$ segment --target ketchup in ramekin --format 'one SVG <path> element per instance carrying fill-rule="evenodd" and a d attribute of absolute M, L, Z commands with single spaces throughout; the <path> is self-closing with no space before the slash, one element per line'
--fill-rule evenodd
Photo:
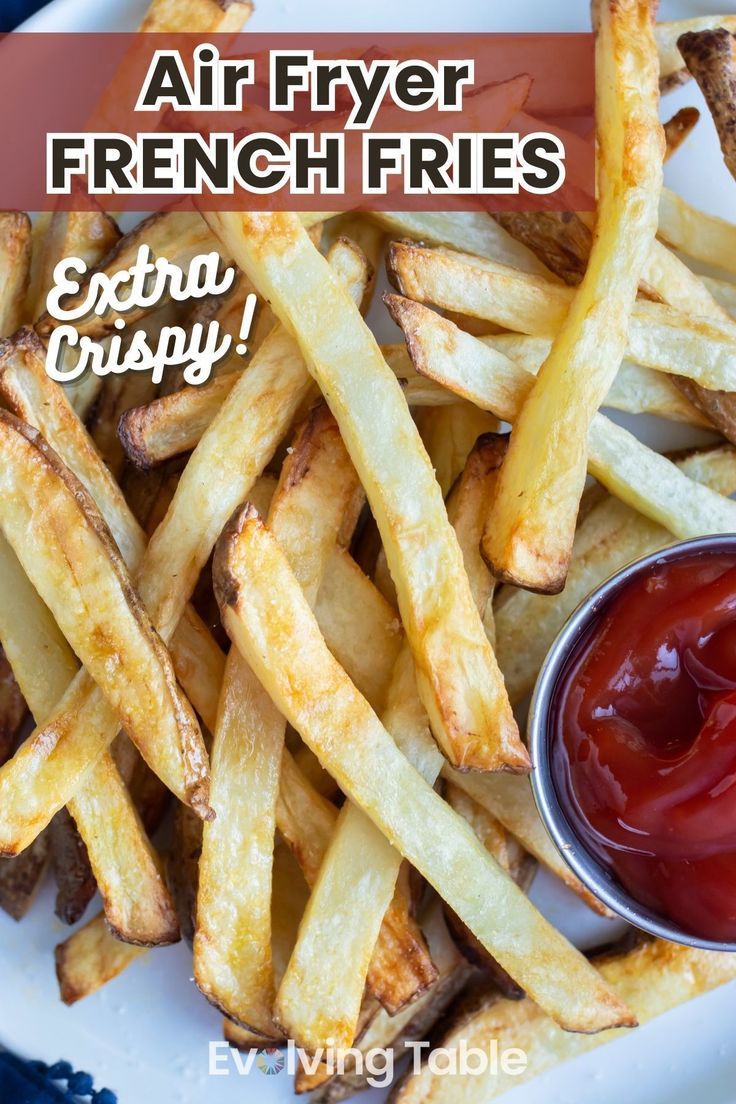
<path fill-rule="evenodd" d="M 581 845 L 603 872 L 609 885 L 618 886 L 649 917 L 661 918 L 672 938 L 681 933 L 703 943 L 736 945 L 736 536 L 685 543 L 627 568 L 577 615 L 578 622 L 561 653 L 552 658 L 553 679 L 548 670 L 545 718 L 546 764 L 558 807 L 556 835 L 560 843 L 559 820 L 565 821 L 577 839 L 568 849 Z"/>

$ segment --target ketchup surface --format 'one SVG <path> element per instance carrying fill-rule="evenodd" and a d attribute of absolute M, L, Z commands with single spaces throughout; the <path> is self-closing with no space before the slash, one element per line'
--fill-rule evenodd
<path fill-rule="evenodd" d="M 626 583 L 597 616 L 592 627 L 574 649 L 556 689 L 551 714 L 551 766 L 558 797 L 573 829 L 593 856 L 615 875 L 632 897 L 693 935 L 716 941 L 736 941 L 736 553 L 698 552 L 649 568 Z"/>

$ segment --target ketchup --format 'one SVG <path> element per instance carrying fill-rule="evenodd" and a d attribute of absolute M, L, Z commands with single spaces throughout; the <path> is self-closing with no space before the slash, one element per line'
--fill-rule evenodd
<path fill-rule="evenodd" d="M 633 577 L 613 597 L 572 652 L 555 692 L 551 717 L 551 766 L 558 797 L 573 829 L 589 851 L 636 900 L 692 935 L 715 941 L 736 942 L 736 554 L 705 551 L 662 562 Z"/>

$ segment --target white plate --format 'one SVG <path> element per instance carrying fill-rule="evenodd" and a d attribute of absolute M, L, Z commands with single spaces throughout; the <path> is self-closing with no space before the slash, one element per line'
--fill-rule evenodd
<path fill-rule="evenodd" d="M 53 946 L 69 933 L 53 916 L 52 888 L 47 887 L 21 925 L 0 914 L 0 962 L 3 997 L 0 1014 L 0 1043 L 51 1062 L 62 1056 L 117 1092 L 122 1104 L 236 1104 L 283 1104 L 294 1099 L 286 1072 L 267 1077 L 257 1069 L 246 1076 L 208 1076 L 208 1041 L 220 1039 L 220 1018 L 195 991 L 187 949 L 181 945 L 146 955 L 104 989 L 68 1010 L 59 1002 L 53 967 Z M 725 1104 L 736 1099 L 736 1045 L 733 1028 L 736 982 L 684 1006 L 626 1037 L 514 1090 L 503 1099 L 512 1104 L 683 1104 L 696 1098 L 704 1104 Z M 389 31 L 393 30 L 564 31 L 589 29 L 588 0 L 453 0 L 450 8 L 420 0 L 355 0 L 349 5 L 343 0 L 262 0 L 249 26 L 257 31 Z M 685 153 L 678 154 L 667 168 L 668 183 L 692 202 L 726 217 L 736 217 L 736 187 L 724 168 L 714 133 L 697 89 L 691 84 L 666 99 L 666 112 L 695 102 L 705 114 Z M 25 25 L 36 31 L 124 30 L 133 28 L 146 6 L 145 0 L 55 0 Z M 612 928 L 596 918 L 552 878 L 539 875 L 532 895 L 551 919 L 582 946 L 604 940 Z M 657 448 L 693 443 L 693 434 L 642 417 L 628 423 Z M 719 9 L 736 13 L 734 0 L 686 0 L 663 4 L 662 18 L 678 18 Z M 360 1100 L 378 1101 L 385 1095 L 375 1090 Z"/>

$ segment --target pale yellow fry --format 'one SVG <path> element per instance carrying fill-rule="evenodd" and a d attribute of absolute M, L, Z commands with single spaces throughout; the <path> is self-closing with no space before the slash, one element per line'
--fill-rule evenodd
<path fill-rule="evenodd" d="M 698 485 L 664 457 L 654 452 L 629 433 L 600 414 L 594 414 L 588 437 L 588 469 L 599 481 L 620 498 L 682 539 L 707 533 L 736 531 L 736 506 L 733 502 L 709 488 Z M 387 301 L 393 317 L 403 327 L 415 368 L 460 396 L 476 403 L 506 421 L 514 422 L 529 385 L 530 377 L 515 363 L 477 339 L 461 331 L 450 322 L 419 304 L 389 296 Z"/>
<path fill-rule="evenodd" d="M 162 781 L 207 816 L 207 757 L 194 713 L 178 687 L 169 655 L 146 615 L 110 534 L 84 488 L 43 442 L 37 432 L 7 413 L 0 415 L 0 442 L 2 450 L 0 525 L 35 588 L 49 608 L 61 630 L 141 751 L 154 762 Z"/>
<path fill-rule="evenodd" d="M 65 1004 L 70 1005 L 94 992 L 118 975 L 137 958 L 146 952 L 144 948 L 121 942 L 112 936 L 106 926 L 104 914 L 100 913 L 55 947 L 56 971 L 61 999 Z"/>
<path fill-rule="evenodd" d="M 417 664 L 419 689 L 437 740 L 452 763 L 465 768 L 527 770 L 529 758 L 519 737 L 493 653 L 472 602 L 457 542 L 447 519 L 440 491 L 399 386 L 365 323 L 294 216 L 209 213 L 205 217 L 281 319 L 295 334 L 309 368 L 330 405 L 376 518 L 396 586 L 402 618 Z"/>
<path fill-rule="evenodd" d="M 68 807 L 83 837 L 110 925 L 121 939 L 144 944 L 170 943 L 179 937 L 174 907 L 158 869 L 158 863 L 110 754 L 100 757 Z M 0 537 L 0 640 L 33 716 L 39 724 L 49 715 L 79 666 L 49 611 L 32 586 L 4 537 Z"/>
<path fill-rule="evenodd" d="M 711 15 L 655 23 L 654 33 L 658 52 L 661 77 L 667 77 L 680 71 L 685 65 L 676 43 L 682 34 L 723 27 L 736 34 L 736 15 Z"/>
<path fill-rule="evenodd" d="M 732 273 L 736 273 L 736 224 L 697 209 L 668 188 L 663 188 L 659 208 L 659 235 L 667 244 L 694 259 Z"/>
<path fill-rule="evenodd" d="M 343 808 L 300 927 L 298 940 L 277 995 L 275 1014 L 289 1036 L 310 1051 L 326 1046 L 331 1038 L 338 1047 L 350 1047 L 355 1038 L 366 979 L 373 994 L 386 1006 L 378 970 L 368 971 L 381 923 L 395 890 L 402 858 L 360 808 L 348 801 Z M 493 485 L 506 446 L 502 438 L 487 438 L 473 450 L 448 506 L 458 536 L 476 605 L 483 613 L 492 591 L 491 579 L 478 551 L 483 521 Z M 433 786 L 444 762 L 431 738 L 426 714 L 418 699 L 412 659 L 405 648 L 391 678 L 388 709 L 383 713 L 383 725 L 419 772 Z M 426 970 L 408 990 L 403 1003 L 416 998 L 437 976 Z M 361 611 L 358 607 L 353 616 L 360 621 Z"/>
<path fill-rule="evenodd" d="M 671 534 L 616 499 L 609 498 L 595 507 L 582 523 L 576 533 L 570 570 L 564 591 L 555 596 L 537 595 L 521 590 L 506 590 L 495 611 L 497 634 L 497 653 L 511 700 L 516 704 L 531 692 L 542 662 L 554 639 L 567 618 L 586 595 L 623 565 L 671 542 Z M 730 447 L 725 447 L 696 454 L 677 462 L 677 467 L 695 481 L 704 483 L 722 494 L 729 495 L 736 491 L 736 455 Z"/>
<path fill-rule="evenodd" d="M 553 337 L 560 332 L 575 296 L 575 290 L 496 266 L 481 268 L 477 259 L 394 242 L 389 251 L 389 266 L 395 281 L 403 293 L 412 299 L 463 312 L 501 324 L 504 328 L 542 338 Z M 692 379 L 707 388 L 736 388 L 736 328 L 727 318 L 694 316 L 661 303 L 638 300 L 633 308 L 628 331 L 627 356 L 638 365 Z"/>
<path fill-rule="evenodd" d="M 571 1030 L 596 1031 L 608 1026 L 634 1023 L 633 1017 L 582 956 L 540 914 L 490 856 L 469 827 L 441 799 L 404 757 L 370 708 L 329 653 L 312 614 L 280 550 L 253 509 L 246 507 L 231 521 L 217 547 L 214 582 L 226 629 L 274 700 L 348 796 L 366 812 L 390 841 L 431 883 L 501 965 L 560 1023 Z"/>
<path fill-rule="evenodd" d="M 527 1066 L 521 1074 L 513 1075 L 501 1069 L 488 1076 L 463 1075 L 450 1077 L 434 1076 L 428 1066 L 407 1078 L 393 1095 L 393 1104 L 483 1104 L 550 1068 L 621 1036 L 621 1032 L 605 1032 L 593 1037 L 563 1032 L 529 1000 L 509 1001 L 501 999 L 484 1003 L 479 1013 L 458 1016 L 438 1042 L 451 1050 L 460 1046 L 487 1049 L 492 1043 L 502 1054 L 507 1048 L 518 1047 L 527 1056 Z M 639 946 L 626 954 L 608 956 L 598 964 L 601 974 L 627 1001 L 635 1011 L 640 1022 L 644 1023 L 687 1001 L 736 977 L 736 958 L 733 954 L 699 950 L 656 940 Z"/>
<path fill-rule="evenodd" d="M 247 372 L 243 375 L 187 465 L 168 510 L 143 558 L 138 577 L 138 591 L 161 635 L 168 639 L 175 629 L 190 594 L 229 513 L 248 494 L 313 386 L 294 343 L 281 330 L 265 343 Z M 111 744 L 120 723 L 85 672 L 77 676 L 58 705 L 51 723 L 39 730 L 0 771 L 0 800 L 4 813 L 2 842 L 20 849 L 34 839 L 56 810 L 67 803 L 96 758 Z M 355 273 L 355 248 L 343 244 L 331 252 L 338 271 Z M 53 761 L 33 753 L 38 748 L 53 747 Z"/>
<path fill-rule="evenodd" d="M 194 974 L 200 989 L 210 1001 L 246 1027 L 278 1039 L 271 1015 L 274 993 L 271 953 L 271 869 L 281 760 L 286 723 L 235 648 L 228 657 L 213 743 L 212 800 L 218 817 L 203 833 L 194 946 Z M 352 510 L 361 489 L 336 425 L 325 404 L 318 405 L 302 425 L 286 458 L 269 514 L 269 525 L 294 569 L 307 601 L 315 603 L 322 576 L 346 515 Z M 240 877 L 232 879 L 232 870 L 241 871 Z"/>
<path fill-rule="evenodd" d="M 26 213 L 12 212 L 0 212 L 0 337 L 13 332 L 21 324 L 26 292 L 29 279 L 31 256 L 31 223 Z"/>

